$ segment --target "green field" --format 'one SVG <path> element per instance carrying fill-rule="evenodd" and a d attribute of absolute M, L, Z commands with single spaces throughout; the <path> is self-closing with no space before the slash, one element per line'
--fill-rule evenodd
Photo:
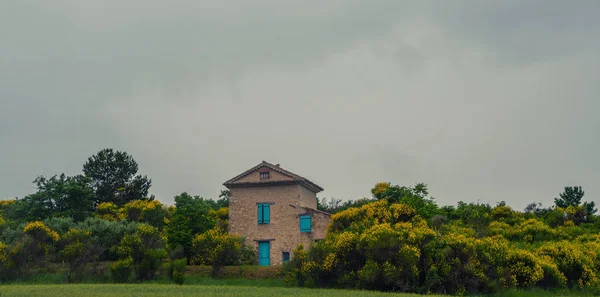
<path fill-rule="evenodd" d="M 394 296 L 399 297 L 417 297 L 422 295 L 395 293 L 386 293 L 366 291 L 335 290 L 277 287 L 263 287 L 232 285 L 186 285 L 182 286 L 167 284 L 65 284 L 59 285 L 20 284 L 16 285 L 0 285 L 0 297 L 14 296 L 33 297 L 39 296 L 58 297 L 78 296 L 93 297 L 108 296 L 113 297 L 172 296 L 176 297 L 191 296 L 246 296 L 250 297 L 287 296 L 313 296 L 317 297 L 334 296 L 347 297 L 351 296 L 364 297 Z M 514 291 L 509 291 L 496 295 L 489 296 L 508 297 L 577 296 L 591 296 L 577 292 L 553 293 L 545 291 L 536 292 Z M 440 295 L 427 295 L 431 296 L 442 296 Z"/>
<path fill-rule="evenodd" d="M 185 286 L 154 284 L 73 284 L 71 285 L 6 285 L 0 286 L 1 297 L 14 296 L 32 297 L 41 296 L 46 296 L 51 297 L 58 296 L 62 297 L 75 296 L 95 297 L 106 296 L 122 297 L 147 296 L 171 296 L 175 297 L 192 296 L 246 296 L 250 297 L 287 296 L 334 296 L 346 297 L 350 296 L 365 297 L 394 296 L 398 297 L 421 296 L 412 294 L 398 294 L 364 291 L 330 290 L 274 287 L 221 286 L 211 286 L 189 285 Z"/>

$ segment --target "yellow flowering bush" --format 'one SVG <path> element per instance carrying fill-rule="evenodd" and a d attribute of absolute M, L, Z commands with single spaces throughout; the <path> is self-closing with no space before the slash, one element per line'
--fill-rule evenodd
<path fill-rule="evenodd" d="M 556 232 L 551 228 L 545 224 L 541 221 L 536 219 L 528 219 L 520 224 L 514 231 L 513 237 L 519 237 L 524 241 L 530 243 L 542 241 L 551 240 L 556 237 Z"/>
<path fill-rule="evenodd" d="M 216 210 L 212 209 L 209 212 L 209 216 L 211 216 L 215 218 L 216 226 L 221 229 L 224 230 L 228 230 L 229 218 L 229 208 L 227 207 L 222 207 Z"/>
<path fill-rule="evenodd" d="M 510 207 L 505 205 L 501 205 L 492 209 L 491 214 L 493 220 L 505 222 L 509 224 L 514 224 L 519 222 L 523 219 L 521 213 L 515 211 Z"/>
<path fill-rule="evenodd" d="M 600 260 L 594 250 L 598 246 L 589 246 L 567 241 L 555 242 L 545 244 L 536 250 L 537 255 L 548 257 L 545 259 L 552 259 L 559 269 L 567 279 L 570 286 L 576 286 L 582 288 L 590 287 L 595 288 L 600 287 L 600 282 L 598 278 L 598 272 L 595 266 Z"/>
<path fill-rule="evenodd" d="M 325 258 L 322 265 L 322 269 L 325 271 L 331 271 L 335 266 L 337 261 L 336 254 L 334 253 L 329 253 Z"/>
<path fill-rule="evenodd" d="M 126 266 L 130 258 L 135 278 L 139 281 L 150 280 L 154 278 L 162 260 L 166 255 L 164 248 L 164 243 L 157 228 L 146 224 L 140 224 L 134 233 L 125 235 L 117 248 L 117 252 L 121 257 L 119 261 L 119 266 L 113 271 L 111 266 L 111 273 L 114 273 L 113 277 L 116 279 L 124 279 L 122 273 L 128 271 Z"/>
<path fill-rule="evenodd" d="M 155 200 L 150 201 L 146 200 L 134 200 L 129 202 L 122 207 L 118 211 L 118 218 L 126 219 L 130 221 L 141 222 L 147 223 L 157 227 L 162 227 L 165 223 L 165 219 L 167 216 L 168 212 L 159 201 Z"/>
<path fill-rule="evenodd" d="M 490 236 L 501 235 L 507 238 L 511 238 L 514 233 L 515 232 L 511 229 L 514 228 L 510 225 L 504 222 L 496 221 L 492 221 L 488 226 L 488 233 Z"/>
<path fill-rule="evenodd" d="M 390 183 L 388 182 L 382 182 L 378 183 L 372 188 L 371 192 L 375 198 L 382 198 L 383 194 L 390 188 Z"/>
<path fill-rule="evenodd" d="M 23 231 L 27 234 L 31 236 L 36 240 L 40 242 L 47 243 L 57 242 L 59 239 L 59 234 L 46 226 L 43 222 L 39 221 L 34 221 L 36 222 L 31 222 L 27 224 Z"/>
<path fill-rule="evenodd" d="M 389 206 L 389 208 L 391 213 L 391 221 L 392 223 L 401 222 L 407 222 L 414 218 L 415 217 L 417 213 L 415 208 L 411 206 L 404 204 L 399 203 L 395 203 Z"/>
<path fill-rule="evenodd" d="M 110 221 L 119 221 L 124 219 L 123 215 L 119 211 L 119 209 L 117 205 L 111 202 L 104 202 L 97 205 L 94 215 L 94 216 L 99 218 L 102 219 Z"/>
<path fill-rule="evenodd" d="M 534 254 L 528 251 L 519 249 L 515 249 L 508 253 L 507 262 L 507 267 L 510 274 L 513 286 L 527 288 L 535 285 L 544 278 L 544 271 L 539 263 L 539 261 L 534 255 Z"/>
<path fill-rule="evenodd" d="M 0 213 L 10 205 L 15 203 L 15 200 L 0 200 Z"/>
<path fill-rule="evenodd" d="M 14 263 L 12 259 L 11 258 L 11 250 L 9 246 L 0 242 L 0 282 L 10 278 L 14 277 L 14 273 L 12 273 L 12 269 L 14 268 Z"/>
<path fill-rule="evenodd" d="M 214 228 L 204 233 L 196 235 L 192 242 L 192 248 L 191 263 L 197 265 L 209 265 L 213 266 L 213 272 L 216 276 L 220 271 L 221 267 L 227 265 L 235 265 L 255 263 L 256 259 L 254 255 L 254 251 L 246 245 L 244 240 L 241 236 L 227 234 L 218 228 Z"/>
<path fill-rule="evenodd" d="M 0 268 L 3 268 L 8 266 L 10 258 L 9 257 L 9 246 L 0 242 Z"/>
<path fill-rule="evenodd" d="M 332 215 L 328 231 L 332 233 L 347 231 L 361 231 L 369 228 L 374 225 L 384 223 L 390 222 L 391 214 L 386 200 L 381 200 L 369 203 L 357 208 L 351 208 L 341 212 Z"/>
<path fill-rule="evenodd" d="M 356 233 L 348 232 L 349 231 L 339 234 L 328 237 L 326 243 L 336 251 L 341 257 L 345 257 L 352 254 L 352 252 L 355 252 L 359 241 L 359 237 Z"/>
<path fill-rule="evenodd" d="M 476 245 L 477 253 L 484 263 L 489 263 L 497 267 L 505 266 L 504 265 L 511 249 L 509 241 L 501 235 L 497 235 L 492 237 L 488 237 L 476 240 Z"/>
<path fill-rule="evenodd" d="M 66 273 L 67 279 L 70 282 L 81 276 L 82 271 L 86 264 L 99 257 L 98 252 L 95 247 L 90 241 L 91 233 L 88 231 L 71 228 L 64 234 L 60 237 L 60 249 L 59 253 L 62 260 L 66 262 L 68 265 Z"/>

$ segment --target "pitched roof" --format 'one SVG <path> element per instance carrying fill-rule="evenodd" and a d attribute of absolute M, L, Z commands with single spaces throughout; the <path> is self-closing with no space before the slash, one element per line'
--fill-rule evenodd
<path fill-rule="evenodd" d="M 280 167 L 279 164 L 274 165 L 263 160 L 261 163 L 251 168 L 227 181 L 223 185 L 228 188 L 237 187 L 266 185 L 283 184 L 297 183 L 302 185 L 308 189 L 316 193 L 323 191 L 324 189 L 307 179 L 303 177 L 286 170 Z M 271 170 L 277 172 L 289 177 L 293 180 L 287 181 L 271 181 L 249 182 L 235 182 L 246 176 L 264 167 L 268 168 Z"/>

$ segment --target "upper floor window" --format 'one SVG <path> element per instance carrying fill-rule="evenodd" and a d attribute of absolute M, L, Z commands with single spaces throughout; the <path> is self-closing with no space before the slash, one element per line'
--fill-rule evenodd
<path fill-rule="evenodd" d="M 257 203 L 258 217 L 258 224 L 269 224 L 270 222 L 270 204 L 268 203 L 259 203 L 258 205 Z"/>
<path fill-rule="evenodd" d="M 270 175 L 269 172 L 260 172 L 260 177 L 261 181 L 263 179 L 269 179 Z"/>
<path fill-rule="evenodd" d="M 309 215 L 301 215 L 300 218 L 300 232 L 305 233 L 310 233 L 311 231 L 311 216 Z"/>

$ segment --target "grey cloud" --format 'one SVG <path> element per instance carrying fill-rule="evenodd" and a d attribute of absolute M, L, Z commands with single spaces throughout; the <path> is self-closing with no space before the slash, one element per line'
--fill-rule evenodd
<path fill-rule="evenodd" d="M 216 197 L 223 181 L 265 159 L 315 180 L 327 190 L 322 195 L 348 198 L 367 196 L 374 182 L 385 181 L 406 185 L 424 181 L 441 204 L 453 204 L 460 200 L 506 201 L 520 208 L 530 201 L 549 203 L 565 184 L 582 184 L 592 200 L 598 193 L 598 139 L 594 135 L 600 124 L 594 112 L 598 110 L 599 43 L 595 38 L 600 27 L 592 12 L 599 10 L 595 1 L 579 1 L 577 5 L 560 1 L 501 2 L 383 1 L 240 1 L 217 4 L 206 1 L 115 1 L 91 2 L 69 1 L 41 2 L 3 1 L 0 5 L 0 127 L 3 153 L 0 157 L 0 197 L 23 196 L 32 190 L 31 180 L 38 174 L 77 173 L 87 157 L 105 146 L 129 151 L 139 161 L 141 171 L 154 179 L 153 191 L 159 199 L 170 204 L 174 195 L 183 191 Z"/>

